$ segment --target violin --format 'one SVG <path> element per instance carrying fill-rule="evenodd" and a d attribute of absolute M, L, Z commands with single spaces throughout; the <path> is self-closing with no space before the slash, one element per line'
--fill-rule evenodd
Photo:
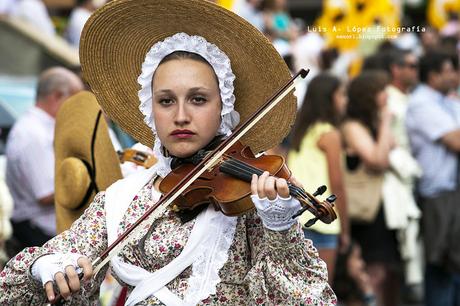
<path fill-rule="evenodd" d="M 288 180 L 289 194 L 298 199 L 303 207 L 294 217 L 298 216 L 306 210 L 310 211 L 315 217 L 307 222 L 304 226 L 311 226 L 318 220 L 328 224 L 335 220 L 337 216 L 333 208 L 337 196 L 331 195 L 324 201 L 319 201 L 316 196 L 325 192 L 327 187 L 321 186 L 313 195 L 289 182 L 292 173 L 285 164 L 283 157 L 275 155 L 263 155 L 256 157 L 249 147 L 238 141 L 213 165 L 203 173 L 178 196 L 173 203 L 173 210 L 193 210 L 202 205 L 212 204 L 216 209 L 228 216 L 237 216 L 253 209 L 254 206 L 249 196 L 251 193 L 250 184 L 253 174 L 260 176 L 264 171 L 268 171 L 271 175 Z M 210 151 L 200 150 L 196 155 L 181 160 L 180 164 L 176 167 L 160 182 L 159 189 L 165 195 L 184 178 Z"/>
<path fill-rule="evenodd" d="M 117 151 L 118 156 L 120 161 L 120 163 L 127 162 L 132 162 L 147 169 L 154 165 L 156 162 L 156 158 L 151 154 L 146 153 L 138 150 L 132 149 L 125 149 L 122 151 Z"/>

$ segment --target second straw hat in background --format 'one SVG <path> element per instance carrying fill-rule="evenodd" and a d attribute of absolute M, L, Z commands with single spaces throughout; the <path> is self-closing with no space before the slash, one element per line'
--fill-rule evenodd
<path fill-rule="evenodd" d="M 55 151 L 55 202 L 57 229 L 58 233 L 68 229 L 73 222 L 79 217 L 91 202 L 96 194 L 96 190 L 104 190 L 117 180 L 122 178 L 119 160 L 109 136 L 107 124 L 95 97 L 91 92 L 80 92 L 64 102 L 59 111 L 56 118 L 55 137 L 54 145 Z"/>

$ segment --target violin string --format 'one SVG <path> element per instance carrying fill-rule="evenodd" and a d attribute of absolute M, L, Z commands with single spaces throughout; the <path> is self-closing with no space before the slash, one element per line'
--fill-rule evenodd
<path fill-rule="evenodd" d="M 221 164 L 225 165 L 228 169 L 235 171 L 240 171 L 248 175 L 256 174 L 262 172 L 262 170 L 235 158 L 231 156 L 224 154 L 228 159 Z M 288 182 L 291 194 L 296 197 L 305 201 L 306 202 L 310 203 L 311 207 L 315 209 L 319 208 L 317 203 L 300 187 L 294 185 Z"/>
<path fill-rule="evenodd" d="M 248 175 L 256 174 L 258 174 L 254 172 L 262 172 L 261 170 L 248 164 L 234 158 L 230 156 L 226 155 L 229 159 L 225 161 L 224 160 L 225 165 L 232 169 L 233 170 L 237 170 L 242 172 Z M 316 206 L 315 204 L 305 192 L 303 189 L 294 185 L 290 184 L 289 187 L 290 190 L 294 196 L 300 198 L 304 200 L 308 200 L 312 205 Z"/>
<path fill-rule="evenodd" d="M 234 165 L 235 166 L 237 170 L 243 170 L 242 168 L 248 172 L 245 173 L 251 172 L 248 174 L 258 174 L 254 172 L 262 172 L 262 170 L 261 170 L 241 161 L 234 158 L 228 155 L 229 159 L 229 160 L 225 161 L 230 165 Z M 290 189 L 297 195 L 301 195 L 305 197 L 308 197 L 303 189 L 292 184 L 289 184 Z"/>
<path fill-rule="evenodd" d="M 226 168 L 230 170 L 236 171 L 240 171 L 246 174 L 251 175 L 253 174 L 255 170 L 259 172 L 260 172 L 260 169 L 259 169 L 233 158 L 234 157 L 229 157 L 229 160 L 224 161 Z M 292 189 L 290 188 L 291 193 L 293 196 L 310 204 L 313 208 L 317 209 L 318 207 L 317 203 L 310 198 L 310 197 L 306 195 L 304 190 L 301 188 L 291 184 L 290 183 L 290 187 L 295 187 Z"/>
<path fill-rule="evenodd" d="M 240 165 L 246 167 L 255 172 L 258 171 L 263 172 L 262 170 L 257 168 L 253 166 L 226 154 L 223 155 L 230 159 L 226 161 L 230 162 L 234 162 L 238 165 Z M 290 190 L 292 188 L 297 194 L 301 194 L 306 197 L 308 197 L 308 196 L 303 189 L 299 187 L 289 183 L 290 187 L 289 185 Z M 258 173 L 253 173 L 256 174 Z"/>
<path fill-rule="evenodd" d="M 229 165 L 233 170 L 237 170 L 242 171 L 246 174 L 252 175 L 253 174 L 258 174 L 254 172 L 262 172 L 261 170 L 245 163 L 231 157 L 228 157 L 231 159 L 226 161 L 228 167 Z M 302 197 L 304 199 L 308 198 L 307 197 L 307 196 L 302 189 L 294 185 L 290 184 L 289 183 L 289 188 L 291 192 L 292 192 L 294 196 Z"/>

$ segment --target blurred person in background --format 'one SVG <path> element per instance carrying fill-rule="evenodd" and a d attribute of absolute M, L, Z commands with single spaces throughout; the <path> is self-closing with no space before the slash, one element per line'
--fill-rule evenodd
<path fill-rule="evenodd" d="M 434 50 L 438 48 L 440 43 L 440 39 L 438 31 L 434 28 L 430 26 L 425 26 L 425 31 L 420 32 L 420 40 L 423 52 L 422 51 L 423 54 Z"/>
<path fill-rule="evenodd" d="M 342 130 L 346 155 L 346 173 L 354 173 L 361 170 L 367 173 L 374 173 L 380 177 L 389 169 L 389 154 L 394 144 L 394 139 L 391 133 L 392 116 L 387 106 L 387 94 L 386 89 L 388 82 L 388 75 L 382 71 L 364 71 L 351 81 L 348 90 L 348 103 L 345 120 L 342 126 Z M 362 223 L 351 218 L 351 237 L 362 247 L 362 254 L 367 266 L 371 284 L 376 296 L 378 305 L 398 305 L 399 299 L 399 289 L 400 283 L 398 273 L 400 260 L 395 231 L 387 229 L 381 196 L 377 203 L 375 214 L 372 219 Z M 354 203 L 349 196 L 347 204 L 351 207 Z M 352 193 L 347 187 L 345 193 Z M 347 185 L 347 175 L 345 175 L 345 184 Z M 364 184 L 363 188 L 371 188 Z M 361 197 L 359 193 L 353 196 Z M 377 185 L 380 190 L 382 185 Z"/>
<path fill-rule="evenodd" d="M 274 33 L 277 38 L 283 39 L 289 42 L 297 32 L 297 31 L 290 15 L 287 9 L 287 0 L 264 0 L 262 5 L 263 9 L 262 9 L 264 17 L 265 29 Z"/>
<path fill-rule="evenodd" d="M 346 250 L 350 241 L 346 202 L 342 180 L 341 163 L 342 159 L 341 140 L 340 133 L 337 127 L 345 111 L 347 100 L 345 87 L 337 77 L 323 73 L 312 79 L 305 96 L 305 100 L 299 113 L 292 134 L 291 149 L 288 155 L 288 164 L 294 176 L 305 186 L 306 190 L 315 190 L 322 185 L 326 185 L 329 194 L 333 193 L 338 196 L 336 202 L 339 218 L 330 224 L 318 222 L 312 226 L 304 229 L 305 238 L 312 240 L 314 245 L 318 250 L 320 257 L 326 262 L 328 269 L 329 281 L 331 285 L 334 275 L 335 265 L 338 249 Z M 300 222 L 304 224 L 314 217 L 308 210 L 300 218 Z"/>
<path fill-rule="evenodd" d="M 36 97 L 36 104 L 23 115 L 14 125 L 8 137 L 6 148 L 7 163 L 6 172 L 6 181 L 14 201 L 14 209 L 12 218 L 13 230 L 13 236 L 19 244 L 17 248 L 21 249 L 28 246 L 40 246 L 56 234 L 54 203 L 54 153 L 53 146 L 55 117 L 61 105 L 66 98 L 83 89 L 82 81 L 71 71 L 61 67 L 55 67 L 44 71 L 39 78 Z"/>
<path fill-rule="evenodd" d="M 0 0 L 0 16 L 3 15 L 7 15 L 11 14 L 13 9 L 15 6 L 17 1 L 15 0 Z"/>
<path fill-rule="evenodd" d="M 407 300 L 418 301 L 422 300 L 422 289 L 423 275 L 422 270 L 421 243 L 419 239 L 419 222 L 421 213 L 416 203 L 414 195 L 415 182 L 421 175 L 421 168 L 411 153 L 408 136 L 404 123 L 409 99 L 409 93 L 416 85 L 418 81 L 418 58 L 412 51 L 396 49 L 392 49 L 384 52 L 382 56 L 384 67 L 390 76 L 390 84 L 387 89 L 388 99 L 388 108 L 392 115 L 391 130 L 395 140 L 395 146 L 390 153 L 389 159 L 391 171 L 386 172 L 383 185 L 383 199 L 386 222 L 389 229 L 396 230 L 401 256 L 404 262 L 406 286 L 408 290 L 405 290 Z"/>
<path fill-rule="evenodd" d="M 336 272 L 334 276 L 334 282 L 333 289 L 337 296 L 339 301 L 338 305 L 355 306 L 376 306 L 376 301 L 373 289 L 370 283 L 368 274 L 366 271 L 366 265 L 361 255 L 362 251 L 359 245 L 353 242 L 351 242 L 345 252 L 339 254 L 336 265 Z"/>
<path fill-rule="evenodd" d="M 42 32 L 52 36 L 56 35 L 56 31 L 45 5 L 42 0 L 19 0 L 14 4 L 14 8 L 11 10 L 11 14 L 26 21 Z"/>
<path fill-rule="evenodd" d="M 8 257 L 6 253 L 6 242 L 11 236 L 12 232 L 12 228 L 10 220 L 13 208 L 13 201 L 5 181 L 5 177 L 4 173 L 6 160 L 4 156 L 0 154 L 0 270 L 3 269 L 4 265 L 7 261 Z M 0 135 L 2 134 L 2 130 L 0 127 Z"/>
<path fill-rule="evenodd" d="M 308 84 L 315 76 L 323 70 L 321 66 L 321 52 L 325 49 L 326 45 L 325 41 L 319 33 L 309 31 L 303 22 L 296 20 L 296 22 L 299 32 L 299 36 L 291 42 L 291 51 L 293 59 L 293 71 L 297 72 L 301 69 L 310 69 L 310 71 L 306 78 L 304 79 L 296 85 L 297 89 L 295 93 L 298 98 L 298 109 L 300 109 L 302 105 Z"/>
<path fill-rule="evenodd" d="M 423 214 L 421 223 L 424 241 L 426 266 L 425 267 L 425 300 L 426 306 L 442 305 L 447 306 L 459 305 L 460 279 L 460 246 L 458 242 L 460 235 L 460 202 L 459 171 L 460 135 L 460 107 L 458 101 L 447 98 L 448 91 L 455 90 L 456 80 L 456 74 L 452 60 L 448 55 L 437 51 L 426 53 L 420 60 L 420 80 L 422 84 L 411 95 L 406 116 L 406 123 L 412 152 L 424 171 L 418 183 L 417 189 Z"/>
<path fill-rule="evenodd" d="M 264 32 L 265 27 L 263 15 L 260 9 L 262 0 L 236 0 L 234 4 L 232 9 L 235 13 L 239 15 L 256 27 L 259 31 Z"/>
<path fill-rule="evenodd" d="M 90 16 L 96 9 L 104 4 L 106 0 L 76 0 L 76 7 L 72 11 L 70 15 L 69 21 L 66 32 L 66 38 L 68 42 L 72 45 L 77 48 L 79 47 L 80 37 L 81 33 L 86 22 Z"/>

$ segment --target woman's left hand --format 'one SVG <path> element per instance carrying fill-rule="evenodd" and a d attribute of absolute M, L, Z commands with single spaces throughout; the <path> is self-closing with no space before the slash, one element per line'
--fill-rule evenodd
<path fill-rule="evenodd" d="M 251 189 L 252 193 L 251 198 L 264 225 L 267 228 L 274 231 L 281 231 L 288 230 L 293 224 L 297 223 L 297 220 L 291 217 L 301 209 L 300 201 L 290 196 L 287 181 L 281 178 L 277 178 L 270 176 L 268 172 L 264 172 L 260 177 L 253 175 L 251 183 Z M 294 184 L 298 185 L 295 179 L 291 180 Z"/>

